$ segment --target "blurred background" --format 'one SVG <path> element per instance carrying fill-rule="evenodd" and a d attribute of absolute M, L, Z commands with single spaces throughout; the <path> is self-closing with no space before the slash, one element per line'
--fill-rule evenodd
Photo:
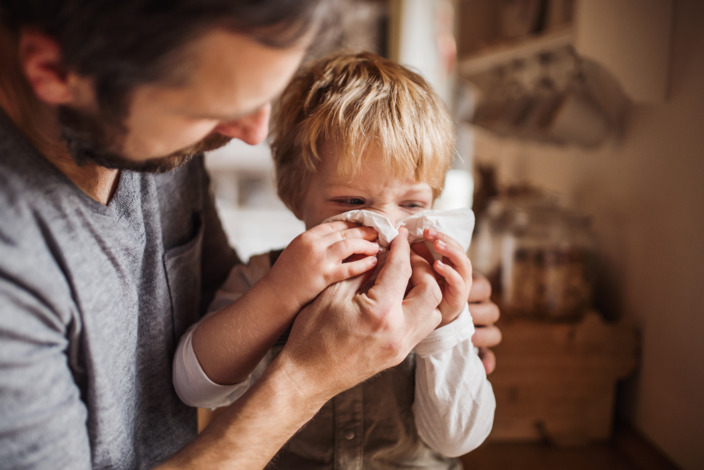
<path fill-rule="evenodd" d="M 311 52 L 312 57 L 340 47 L 372 50 L 418 70 L 445 100 L 457 123 L 457 157 L 438 207 L 472 207 L 478 218 L 470 253 L 474 267 L 492 280 L 495 301 L 501 305 L 504 340 L 496 350 L 499 368 L 490 376 L 497 398 L 496 422 L 487 443 L 464 458 L 466 468 L 587 468 L 704 469 L 704 406 L 704 342 L 698 336 L 704 332 L 704 136 L 704 2 L 696 0 L 348 0 L 342 26 L 330 42 Z M 237 141 L 207 156 L 220 212 L 230 239 L 242 258 L 284 245 L 304 229 L 277 199 L 273 184 L 273 169 L 267 144 L 251 147 Z"/>

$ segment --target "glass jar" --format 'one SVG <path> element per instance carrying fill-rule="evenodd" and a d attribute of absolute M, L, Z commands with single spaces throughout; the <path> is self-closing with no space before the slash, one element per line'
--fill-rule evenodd
<path fill-rule="evenodd" d="M 504 268 L 504 251 L 503 247 L 505 238 L 512 236 L 514 230 L 522 225 L 527 212 L 542 210 L 557 207 L 558 203 L 555 197 L 529 189 L 517 194 L 508 194 L 497 197 L 490 200 L 484 213 L 479 216 L 477 222 L 477 229 L 472 241 L 470 256 L 472 263 L 473 269 L 484 274 L 489 280 L 492 286 L 492 298 L 496 303 L 502 304 L 503 277 L 502 272 Z"/>
<path fill-rule="evenodd" d="M 515 208 L 511 226 L 503 235 L 501 244 L 500 291 L 499 302 L 503 311 L 508 315 L 555 321 L 577 320 L 583 316 L 591 305 L 594 276 L 594 240 L 589 217 L 569 211 L 563 208 L 542 206 Z"/>

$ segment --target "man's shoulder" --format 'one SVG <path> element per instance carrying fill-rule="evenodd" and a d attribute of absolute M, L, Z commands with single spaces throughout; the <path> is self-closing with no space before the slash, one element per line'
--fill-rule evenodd
<path fill-rule="evenodd" d="M 3 222 L 0 226 L 0 231 L 7 236 L 9 232 L 27 232 L 44 210 L 49 208 L 56 202 L 55 183 L 50 176 L 50 168 L 46 168 L 43 162 L 37 162 L 37 156 L 24 154 L 20 149 L 15 149 L 6 145 L 0 145 L 0 218 Z M 45 165 L 50 165 L 47 161 Z"/>
<path fill-rule="evenodd" d="M 2 226 L 18 225 L 19 218 L 31 217 L 31 206 L 43 202 L 50 201 L 46 193 L 50 190 L 52 185 L 50 181 L 52 174 L 58 172 L 55 168 L 34 149 L 27 139 L 14 127 L 6 116 L 0 112 L 0 218 L 6 222 Z"/>
<path fill-rule="evenodd" d="M 3 222 L 0 226 L 0 235 L 5 239 L 14 233 L 19 234 L 26 232 L 36 216 L 36 206 L 44 199 L 41 185 L 36 183 L 36 175 L 24 174 L 17 165 L 12 165 L 5 159 L 0 157 L 0 218 Z"/>

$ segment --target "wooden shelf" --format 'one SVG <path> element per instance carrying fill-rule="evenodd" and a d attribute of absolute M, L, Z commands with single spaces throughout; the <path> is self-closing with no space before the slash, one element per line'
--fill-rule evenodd
<path fill-rule="evenodd" d="M 470 77 L 478 75 L 499 66 L 509 64 L 513 61 L 537 56 L 542 53 L 558 51 L 570 47 L 573 41 L 574 36 L 572 27 L 565 27 L 556 30 L 485 48 L 467 57 L 460 59 L 459 66 L 459 72 L 461 76 Z"/>
<path fill-rule="evenodd" d="M 500 35 L 498 31 L 499 3 L 488 0 L 460 0 L 460 19 L 465 38 L 460 37 L 460 57 L 458 71 L 460 76 L 471 80 L 496 67 L 509 65 L 517 59 L 529 60 L 544 52 L 560 51 L 572 46 L 580 58 L 591 62 L 608 73 L 633 102 L 661 103 L 667 100 L 670 46 L 674 0 L 652 0 L 645 2 L 638 0 L 575 0 L 574 13 L 569 23 L 532 36 L 527 36 L 485 47 L 480 45 L 494 43 Z"/>

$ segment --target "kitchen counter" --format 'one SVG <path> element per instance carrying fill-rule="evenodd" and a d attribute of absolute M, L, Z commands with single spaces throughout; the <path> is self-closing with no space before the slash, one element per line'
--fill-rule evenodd
<path fill-rule="evenodd" d="M 592 470 L 596 469 L 609 470 L 678 470 L 676 466 L 648 441 L 631 428 L 624 425 L 618 427 L 612 438 L 606 441 L 579 446 L 556 446 L 541 442 L 487 442 L 474 451 L 462 457 L 462 462 L 467 470 L 566 470 Z"/>

